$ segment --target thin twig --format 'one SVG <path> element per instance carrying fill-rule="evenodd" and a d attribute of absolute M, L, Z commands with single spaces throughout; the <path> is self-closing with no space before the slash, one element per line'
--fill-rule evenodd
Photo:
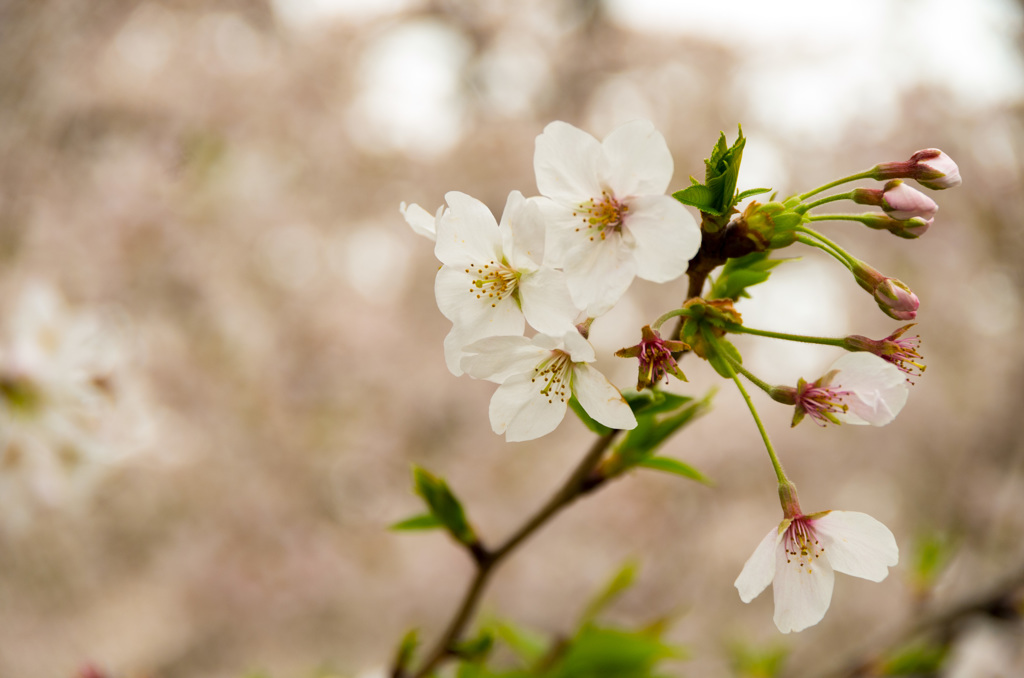
<path fill-rule="evenodd" d="M 559 512 L 578 498 L 599 486 L 603 479 L 592 479 L 592 473 L 620 431 L 614 430 L 597 439 L 572 473 L 546 504 L 542 507 L 501 545 L 492 551 L 483 551 L 474 555 L 476 572 L 461 602 L 447 628 L 418 670 L 413 674 L 411 678 L 424 678 L 441 663 L 453 654 L 452 649 L 461 636 L 472 615 L 493 571 L 517 547 Z M 407 675 L 403 667 L 395 667 L 392 673 L 393 678 L 403 678 Z"/>

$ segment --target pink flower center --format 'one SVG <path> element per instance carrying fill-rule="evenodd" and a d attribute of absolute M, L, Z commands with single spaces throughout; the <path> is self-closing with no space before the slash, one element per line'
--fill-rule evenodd
<path fill-rule="evenodd" d="M 833 415 L 837 413 L 846 413 L 850 407 L 843 402 L 843 398 L 852 395 L 852 391 L 829 387 L 818 386 L 814 384 L 807 384 L 800 387 L 796 395 L 796 405 L 815 421 L 818 425 L 823 426 L 830 422 L 837 423 Z"/>
<path fill-rule="evenodd" d="M 576 228 L 576 232 L 582 232 L 587 233 L 591 242 L 597 238 L 604 240 L 609 232 L 619 232 L 629 208 L 627 204 L 620 202 L 605 189 L 599 199 L 592 199 L 580 204 L 578 210 L 573 212 L 573 216 L 581 219 L 582 225 Z"/>
<path fill-rule="evenodd" d="M 470 293 L 483 302 L 490 302 L 491 307 L 496 307 L 497 303 L 516 292 L 518 288 L 519 273 L 502 263 L 491 260 L 489 263 L 468 267 L 463 270 L 474 278 L 469 289 Z"/>
<path fill-rule="evenodd" d="M 813 572 L 814 562 L 822 556 L 825 550 L 817 536 L 810 519 L 804 516 L 798 516 L 792 520 L 783 536 L 782 544 L 785 551 L 787 564 L 791 564 L 795 561 L 799 568 L 808 573 Z"/>

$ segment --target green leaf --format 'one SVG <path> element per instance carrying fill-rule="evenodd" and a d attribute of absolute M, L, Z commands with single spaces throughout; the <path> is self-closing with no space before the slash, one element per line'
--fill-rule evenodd
<path fill-rule="evenodd" d="M 660 390 L 645 389 L 644 391 L 638 392 L 634 390 L 623 391 L 624 396 L 631 407 L 635 415 L 654 415 L 673 411 L 692 401 L 693 397 L 676 394 Z"/>
<path fill-rule="evenodd" d="M 691 479 L 709 486 L 713 486 L 713 482 L 690 465 L 676 459 L 667 457 L 649 457 L 638 462 L 637 466 L 674 474 L 682 476 Z"/>
<path fill-rule="evenodd" d="M 761 194 L 767 193 L 773 190 L 770 188 L 756 188 L 754 189 L 748 189 L 738 194 L 735 199 L 735 203 L 737 204 L 750 197 Z"/>
<path fill-rule="evenodd" d="M 479 662 L 486 658 L 493 647 L 494 643 L 494 636 L 492 631 L 485 629 L 476 637 L 458 643 L 452 648 L 452 652 L 463 660 L 471 662 Z"/>
<path fill-rule="evenodd" d="M 589 430 L 599 435 L 603 436 L 609 434 L 613 429 L 603 425 L 595 420 L 586 412 L 578 401 L 574 395 L 569 400 L 569 406 Z"/>
<path fill-rule="evenodd" d="M 496 621 L 492 626 L 496 635 L 506 644 L 521 661 L 523 665 L 531 665 L 541 660 L 548 651 L 549 642 L 537 633 L 519 626 L 509 621 Z"/>
<path fill-rule="evenodd" d="M 711 188 L 699 183 L 678 191 L 672 194 L 675 199 L 684 204 L 695 207 L 701 211 L 709 213 L 717 216 L 723 215 L 718 206 L 719 197 Z"/>
<path fill-rule="evenodd" d="M 403 637 L 396 652 L 393 666 L 399 669 L 403 669 L 408 666 L 411 662 L 419 642 L 417 629 L 411 629 Z"/>
<path fill-rule="evenodd" d="M 633 584 L 639 568 L 638 564 L 632 560 L 623 565 L 596 596 L 590 601 L 581 618 L 581 625 L 590 623 L 609 605 Z"/>
<path fill-rule="evenodd" d="M 728 379 L 732 379 L 732 368 L 722 356 L 716 352 L 708 357 L 708 362 L 721 377 Z M 732 343 L 723 338 L 719 338 L 716 342 L 716 347 L 721 351 L 729 355 L 736 362 L 742 364 L 742 356 Z"/>
<path fill-rule="evenodd" d="M 638 423 L 637 427 L 627 433 L 615 451 L 618 462 L 616 473 L 620 473 L 636 465 L 642 460 L 650 456 L 667 440 L 694 419 L 709 410 L 715 391 L 711 391 L 699 401 L 686 397 L 664 393 L 666 401 L 673 403 L 675 409 L 664 409 L 655 405 L 651 410 L 644 411 L 637 417 Z"/>
<path fill-rule="evenodd" d="M 462 505 L 450 490 L 444 480 L 431 474 L 422 468 L 414 466 L 413 471 L 415 492 L 425 501 L 431 513 L 452 535 L 456 540 L 466 545 L 471 545 L 477 543 L 477 539 L 466 518 Z"/>
<path fill-rule="evenodd" d="M 766 647 L 757 647 L 736 642 L 730 645 L 729 650 L 733 671 L 738 678 L 775 678 L 781 674 L 789 650 L 784 645 L 774 645 Z"/>
<path fill-rule="evenodd" d="M 728 260 L 712 286 L 707 298 L 714 299 L 731 299 L 736 300 L 742 297 L 749 297 L 746 288 L 766 281 L 775 267 L 792 259 L 768 259 L 768 252 L 755 252 L 744 256 Z"/>
<path fill-rule="evenodd" d="M 948 648 L 939 644 L 924 642 L 917 642 L 899 649 L 886 658 L 882 663 L 882 671 L 880 675 L 887 676 L 910 676 L 937 675 L 943 664 L 948 653 Z"/>
<path fill-rule="evenodd" d="M 428 513 L 414 516 L 390 525 L 388 529 L 396 531 L 414 531 L 441 528 L 446 527 L 435 515 Z"/>
<path fill-rule="evenodd" d="M 635 632 L 591 626 L 585 626 L 568 646 L 560 659 L 545 676 L 557 678 L 653 678 L 658 663 L 665 659 L 680 658 L 685 655 L 680 648 L 667 645 L 657 637 L 643 632 Z"/>

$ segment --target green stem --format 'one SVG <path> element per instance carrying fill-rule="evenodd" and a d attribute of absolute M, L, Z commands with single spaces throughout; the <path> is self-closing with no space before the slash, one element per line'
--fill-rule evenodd
<path fill-rule="evenodd" d="M 814 189 L 797 197 L 801 202 L 807 198 L 839 185 L 853 181 L 873 177 L 874 168 L 839 179 Z"/>
<path fill-rule="evenodd" d="M 820 199 L 814 202 L 801 205 L 794 210 L 802 214 L 814 208 L 822 205 L 841 200 L 852 199 L 853 195 L 853 192 L 848 192 L 846 193 L 838 194 Z"/>
<path fill-rule="evenodd" d="M 792 485 L 786 475 L 774 449 L 761 419 L 749 395 L 733 367 L 733 363 L 720 347 L 717 338 L 705 328 L 701 328 L 705 338 L 710 343 L 717 355 L 723 358 L 723 363 L 740 392 L 757 426 L 769 456 L 780 485 Z"/>
<path fill-rule="evenodd" d="M 864 215 L 860 214 L 829 214 L 825 215 L 810 215 L 805 217 L 806 220 L 811 221 L 830 221 L 834 220 L 839 221 L 854 221 L 864 223 Z"/>
<path fill-rule="evenodd" d="M 858 260 L 847 252 L 839 245 L 830 239 L 818 232 L 805 226 L 797 226 L 795 229 L 828 246 L 835 257 L 845 264 L 848 268 L 852 268 L 857 265 Z M 797 239 L 806 244 L 813 244 L 801 239 Z"/>
<path fill-rule="evenodd" d="M 674 317 L 679 317 L 684 316 L 688 317 L 693 315 L 689 309 L 683 308 L 675 309 L 664 314 L 654 321 L 651 326 L 652 329 L 657 331 L 665 322 Z"/>
<path fill-rule="evenodd" d="M 845 347 L 845 338 L 834 338 L 791 334 L 751 328 L 741 325 L 730 323 L 723 323 L 723 328 L 732 333 L 741 333 L 797 342 L 841 347 Z"/>
<path fill-rule="evenodd" d="M 738 372 L 747 378 L 747 379 L 767 393 L 771 394 L 773 387 L 769 384 L 759 378 L 748 370 L 740 363 L 725 352 L 717 352 L 719 356 L 727 362 L 734 372 Z"/>

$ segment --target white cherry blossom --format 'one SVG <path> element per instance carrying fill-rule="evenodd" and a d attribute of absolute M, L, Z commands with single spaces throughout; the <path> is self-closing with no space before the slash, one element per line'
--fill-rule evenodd
<path fill-rule="evenodd" d="M 847 353 L 834 362 L 824 376 L 810 384 L 801 379 L 795 389 L 791 389 L 796 408 L 793 421 L 795 425 L 806 415 L 819 424 L 836 423 L 882 426 L 891 422 L 903 408 L 908 397 L 909 385 L 901 370 L 895 365 L 874 354 L 865 352 Z"/>
<path fill-rule="evenodd" d="M 500 385 L 490 401 L 489 414 L 493 432 L 505 435 L 507 441 L 523 441 L 538 438 L 554 430 L 564 417 L 569 399 L 574 395 L 585 411 L 598 422 L 615 429 L 633 429 L 637 423 L 632 411 L 620 393 L 600 372 L 590 365 L 596 359 L 593 347 L 575 329 L 565 333 L 560 339 L 541 333 L 530 339 L 520 336 L 496 336 L 483 339 L 466 347 L 467 356 L 462 361 L 462 367 L 471 377 L 490 380 Z"/>
<path fill-rule="evenodd" d="M 545 233 L 536 204 L 514 190 L 508 197 L 500 226 L 482 202 L 463 193 L 450 191 L 445 197 L 449 207 L 437 222 L 436 256 L 443 264 L 435 279 L 436 300 L 441 311 L 454 325 L 444 344 L 446 361 L 451 372 L 457 376 L 462 374 L 460 363 L 466 345 L 488 336 L 522 335 L 526 322 L 540 332 L 560 335 L 572 328 L 579 311 L 571 301 L 562 272 L 543 266 Z"/>
<path fill-rule="evenodd" d="M 701 244 L 701 232 L 686 207 L 665 193 L 673 173 L 673 160 L 663 137 L 648 120 L 635 120 L 616 128 L 601 142 L 576 127 L 560 121 L 550 123 L 536 140 L 535 167 L 539 192 L 548 199 L 544 206 L 549 225 L 549 245 L 552 265 L 564 267 L 573 301 L 591 317 L 605 313 L 620 299 L 636 276 L 655 282 L 667 282 L 682 275 Z"/>
<path fill-rule="evenodd" d="M 825 511 L 786 519 L 768 533 L 745 564 L 735 584 L 742 601 L 748 604 L 772 582 L 775 608 L 774 620 L 781 633 L 800 631 L 819 622 L 830 605 L 835 571 L 877 582 L 887 578 L 888 568 L 898 563 L 898 549 L 894 536 L 881 522 L 864 513 L 844 511 Z"/>

